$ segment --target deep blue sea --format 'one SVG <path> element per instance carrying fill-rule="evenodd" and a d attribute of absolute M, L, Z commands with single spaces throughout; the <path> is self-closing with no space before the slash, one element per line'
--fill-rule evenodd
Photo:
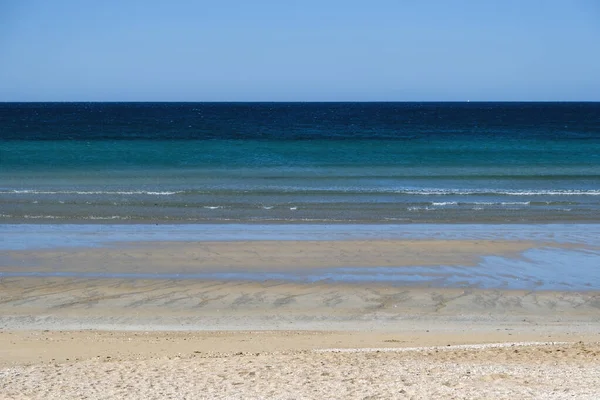
<path fill-rule="evenodd" d="M 600 222 L 600 103 L 0 103 L 0 223 L 43 222 L 234 223 L 411 223 Z"/>

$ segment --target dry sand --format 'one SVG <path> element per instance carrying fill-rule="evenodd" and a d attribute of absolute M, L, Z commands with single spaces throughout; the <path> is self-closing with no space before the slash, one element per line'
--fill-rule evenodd
<path fill-rule="evenodd" d="M 310 283 L 167 280 L 96 279 L 12 277 L 0 279 L 0 398 L 22 399 L 119 398 L 127 399 L 200 398 L 408 398 L 428 399 L 465 398 L 481 399 L 561 398 L 600 399 L 600 292 L 546 292 Z M 27 268 L 55 270 L 60 267 L 81 271 L 151 271 L 162 267 L 194 271 L 225 265 L 229 268 L 277 268 L 345 265 L 352 259 L 359 265 L 381 265 L 386 259 L 395 266 L 414 265 L 415 260 L 428 264 L 442 259 L 465 265 L 484 254 L 516 255 L 531 243 L 499 242 L 358 242 L 333 243 L 299 242 L 278 246 L 275 242 L 241 243 L 230 254 L 216 242 L 204 248 L 194 244 L 142 245 L 74 251 L 9 252 L 4 270 Z M 303 246 L 311 250 L 312 258 L 302 256 Z M 505 345 L 460 347 L 464 344 L 497 344 Z"/>
<path fill-rule="evenodd" d="M 0 367 L 0 399 L 59 399 L 82 398 L 105 399 L 191 399 L 196 398 L 237 399 L 260 398 L 292 399 L 305 398 L 359 399 L 372 398 L 456 399 L 597 399 L 600 395 L 600 345 L 596 343 L 506 345 L 502 347 L 433 347 L 400 351 L 363 350 L 359 352 L 317 351 L 310 349 L 326 344 L 356 343 L 391 346 L 401 343 L 402 335 L 383 336 L 321 332 L 248 332 L 226 333 L 20 332 L 0 335 L 3 347 L 12 345 L 14 354 L 25 347 L 24 352 L 41 354 L 39 359 Z M 271 350 L 283 344 L 306 349 Z M 243 340 L 253 342 L 251 351 L 244 351 Z M 62 359 L 52 359 L 53 352 L 60 354 Z"/>

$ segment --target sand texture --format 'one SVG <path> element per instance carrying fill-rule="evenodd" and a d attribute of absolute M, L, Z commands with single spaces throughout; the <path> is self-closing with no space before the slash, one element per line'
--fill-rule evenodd
<path fill-rule="evenodd" d="M 488 254 L 517 258 L 527 249 L 545 244 L 513 241 L 384 241 L 294 242 L 129 243 L 99 248 L 2 252 L 0 259 L 4 275 L 0 277 L 0 399 L 265 399 L 350 399 L 401 398 L 428 399 L 600 399 L 600 291 L 581 291 L 489 289 L 476 285 L 445 287 L 448 274 L 460 274 L 481 282 L 492 273 L 477 264 Z M 261 280 L 185 278 L 177 274 L 205 272 L 230 273 L 253 270 L 258 278 L 271 271 L 300 275 L 319 268 L 353 268 L 370 267 L 369 275 L 387 266 L 397 267 L 393 274 L 427 265 L 431 268 L 413 274 L 426 275 L 429 280 L 408 285 L 363 282 L 299 281 L 266 278 Z M 541 270 L 533 270 L 489 281 L 497 284 L 526 278 L 535 285 Z M 120 276 L 127 273 L 156 274 L 149 277 Z"/>
<path fill-rule="evenodd" d="M 3 252 L 5 259 L 2 263 L 3 270 L 28 271 L 44 271 L 53 270 L 82 272 L 89 271 L 112 273 L 129 272 L 173 272 L 182 273 L 216 271 L 280 270 L 342 267 L 440 265 L 475 265 L 482 255 L 495 255 L 516 256 L 525 250 L 542 246 L 553 246 L 571 248 L 576 245 L 570 244 L 546 243 L 530 241 L 492 240 L 345 240 L 341 241 L 247 241 L 225 242 L 153 242 L 123 243 L 101 248 L 77 248 L 7 251 Z"/>
<path fill-rule="evenodd" d="M 194 398 L 227 399 L 272 398 L 276 399 L 321 398 L 344 399 L 408 398 L 419 399 L 597 399 L 600 395 L 600 345 L 585 343 L 492 347 L 457 348 L 451 347 L 412 349 L 405 351 L 373 351 L 347 352 L 304 350 L 277 352 L 207 352 L 189 347 L 187 351 L 154 357 L 143 354 L 124 356 L 118 355 L 119 348 L 129 345 L 139 346 L 156 339 L 152 336 L 134 337 L 131 341 L 122 341 L 110 351 L 106 350 L 92 359 L 41 362 L 0 368 L 0 399 L 63 399 L 80 398 L 103 399 L 190 399 Z M 180 336 L 171 340 L 178 342 L 184 338 Z M 313 338 L 319 344 L 319 335 Z"/>
<path fill-rule="evenodd" d="M 536 325 L 577 326 L 591 326 L 600 322 L 600 292 L 581 292 L 521 291 L 409 287 L 393 287 L 382 285 L 357 285 L 321 283 L 303 284 L 280 282 L 248 282 L 224 281 L 44 278 L 0 278 L 0 329 L 28 329 L 207 330 L 270 330 L 274 329 L 343 330 L 396 330 L 424 326 L 429 323 L 468 324 L 473 328 L 491 323 L 498 324 L 514 324 L 535 331 Z"/>
<path fill-rule="evenodd" d="M 272 398 L 279 399 L 366 398 L 463 399 L 529 399 L 600 399 L 600 304 L 597 292 L 576 293 L 416 288 L 356 285 L 141 280 L 41 278 L 14 278 L 1 280 L 0 303 L 0 398 L 13 399 L 193 399 Z M 549 341 L 557 344 L 479 348 L 463 348 L 456 345 Z"/>

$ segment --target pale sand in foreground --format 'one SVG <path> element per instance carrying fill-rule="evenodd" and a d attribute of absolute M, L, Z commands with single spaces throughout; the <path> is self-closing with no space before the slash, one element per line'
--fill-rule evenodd
<path fill-rule="evenodd" d="M 600 399 L 600 295 L 594 292 L 580 293 L 504 291 L 388 287 L 384 286 L 183 281 L 33 278 L 2 279 L 0 307 L 0 398 L 64 399 L 73 398 L 139 399 L 186 398 L 432 398 L 511 398 Z M 552 342 L 561 344 L 530 345 L 523 347 L 457 348 L 453 345 L 518 342 Z M 359 352 L 322 351 L 329 349 L 364 349 Z M 439 348 L 413 349 L 422 346 Z"/>
<path fill-rule="evenodd" d="M 600 293 L 428 288 L 312 283 L 163 280 L 85 279 L 13 277 L 0 279 L 0 398 L 125 398 L 129 399 L 200 398 L 478 398 L 490 399 L 561 398 L 600 399 Z M 314 244 L 310 263 L 302 257 L 302 242 L 280 247 L 259 247 L 254 259 L 249 243 L 237 247 L 229 268 L 241 268 L 244 258 L 250 267 L 281 268 L 291 265 L 345 265 L 347 259 L 361 257 L 357 264 L 378 265 L 386 259 L 398 266 L 409 265 L 421 257 L 429 264 L 438 258 L 460 263 L 476 262 L 479 253 L 519 254 L 530 243 L 426 243 L 383 243 Z M 203 256 L 215 250 L 182 243 L 166 249 L 156 246 L 57 252 L 31 252 L 26 254 L 50 269 L 63 265 L 83 271 L 156 270 L 170 259 L 169 268 L 213 268 L 231 256 L 221 252 L 212 259 Z M 453 345 L 518 342 L 555 342 L 524 346 L 460 348 Z M 376 349 L 358 352 L 334 352 L 326 349 Z M 12 251 L 12 259 L 25 254 Z M 455 252 L 454 260 L 444 256 Z"/>
<path fill-rule="evenodd" d="M 81 398 L 106 399 L 189 399 L 193 398 L 224 399 L 272 398 L 279 399 L 307 398 L 358 399 L 393 398 L 438 399 L 466 398 L 479 399 L 597 399 L 600 395 L 600 345 L 596 343 L 506 345 L 502 347 L 465 348 L 448 346 L 413 349 L 406 351 L 365 351 L 355 352 L 315 351 L 310 348 L 333 344 L 396 345 L 406 336 L 318 332 L 161 333 L 106 332 L 5 332 L 0 335 L 2 348 L 13 347 L 12 354 L 20 352 L 40 354 L 38 360 L 0 368 L 0 399 L 58 399 Z M 53 353 L 70 356 L 68 360 L 51 360 Z M 297 349 L 272 351 L 282 345 Z"/>

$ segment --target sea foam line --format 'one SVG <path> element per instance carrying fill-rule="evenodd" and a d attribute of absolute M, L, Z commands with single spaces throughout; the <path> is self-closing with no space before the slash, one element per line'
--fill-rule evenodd
<path fill-rule="evenodd" d="M 291 193 L 307 194 L 314 193 L 348 193 L 361 193 L 370 194 L 385 193 L 421 196 L 437 195 L 441 196 L 454 195 L 493 195 L 516 196 L 600 196 L 600 190 L 593 189 L 587 190 L 515 190 L 493 189 L 408 189 L 386 188 L 327 188 L 281 187 L 279 188 L 252 190 L 245 188 L 235 189 L 205 188 L 201 190 L 194 189 L 170 191 L 126 190 L 105 191 L 97 190 L 44 190 L 26 189 L 0 190 L 0 194 L 11 194 L 15 195 L 26 194 L 41 194 L 54 195 L 67 194 L 90 195 L 143 195 L 166 196 L 180 194 L 195 194 L 228 193 L 232 195 L 242 193 L 260 193 L 264 194 Z"/>
<path fill-rule="evenodd" d="M 0 218 L 13 218 L 36 219 L 70 219 L 93 220 L 128 220 L 132 218 L 128 216 L 120 216 L 116 215 L 110 216 L 92 216 L 76 217 L 49 215 L 30 215 L 28 214 L 17 217 L 13 215 L 9 214 L 0 214 Z"/>
<path fill-rule="evenodd" d="M 415 352 L 420 351 L 443 350 L 447 351 L 458 350 L 480 350 L 494 348 L 521 347 L 530 346 L 542 346 L 563 345 L 572 344 L 576 342 L 507 342 L 505 343 L 469 344 L 461 345 L 437 346 L 409 347 L 379 348 L 337 348 L 315 349 L 312 352 L 321 353 L 359 353 L 382 352 Z"/>
<path fill-rule="evenodd" d="M 138 194 L 163 196 L 172 195 L 176 194 L 183 193 L 183 191 L 73 191 L 55 191 L 33 190 L 10 190 L 8 191 L 0 191 L 0 194 L 68 194 L 91 195 L 107 194 L 110 195 L 134 195 Z"/>
<path fill-rule="evenodd" d="M 421 190 L 394 190 L 393 193 L 415 195 L 495 195 L 518 196 L 537 196 L 541 195 L 566 196 L 574 196 L 578 195 L 585 196 L 596 196 L 600 195 L 600 190 L 549 190 L 527 191 L 516 191 L 492 189 L 469 190 L 465 189 L 423 189 Z"/>

